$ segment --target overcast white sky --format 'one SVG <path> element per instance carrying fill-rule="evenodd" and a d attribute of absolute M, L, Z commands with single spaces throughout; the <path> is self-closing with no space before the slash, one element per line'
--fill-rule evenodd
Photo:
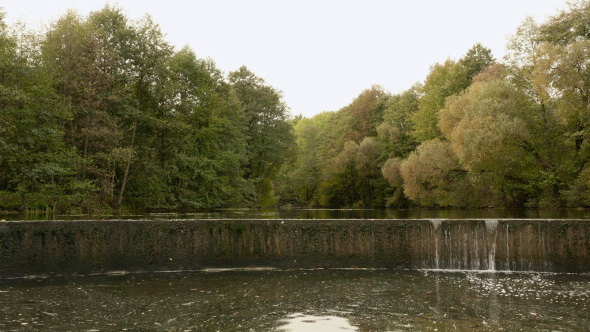
<path fill-rule="evenodd" d="M 404 91 L 417 81 L 423 81 L 432 65 L 450 58 L 458 59 L 472 46 L 478 42 L 491 49 L 496 58 L 501 58 L 505 52 L 506 37 L 514 32 L 526 15 L 531 15 L 539 22 L 567 7 L 565 0 L 407 0 L 403 1 L 369 0 L 350 1 L 340 0 L 302 0 L 292 1 L 270 0 L 218 0 L 212 1 L 144 0 L 107 1 L 123 9 L 130 19 L 139 19 L 148 12 L 159 23 L 168 40 L 178 48 L 188 44 L 201 57 L 211 57 L 225 73 L 245 65 L 253 72 L 284 93 L 284 98 L 293 115 L 311 116 L 326 110 L 336 110 L 348 104 L 363 90 L 377 84 L 394 93 Z M 102 8 L 107 0 L 1 0 L 9 25 L 19 20 L 36 29 L 45 26 L 58 18 L 69 9 L 74 9 L 83 15 Z"/>

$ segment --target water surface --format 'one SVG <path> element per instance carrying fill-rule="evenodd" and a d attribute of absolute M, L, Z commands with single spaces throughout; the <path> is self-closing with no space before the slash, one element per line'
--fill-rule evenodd
<path fill-rule="evenodd" d="M 358 270 L 212 270 L 196 272 L 85 276 L 68 279 L 59 277 L 30 279 L 0 280 L 0 331 L 305 331 L 581 331 L 590 325 L 590 276 L 566 274 L 445 272 L 419 271 Z"/>
<path fill-rule="evenodd" d="M 590 219 L 590 210 L 551 209 L 553 210 L 521 209 L 516 210 L 496 209 L 450 210 L 435 209 L 431 210 L 412 209 L 406 210 L 372 209 L 269 209 L 261 211 L 257 209 L 222 209 L 201 212 L 179 213 L 154 213 L 122 215 L 121 217 L 94 215 L 71 215 L 29 214 L 24 216 L 16 214 L 0 215 L 0 219 L 11 220 L 49 220 L 53 219 L 60 220 L 88 220 L 121 218 L 122 219 L 442 219 L 508 219 L 512 218 L 543 219 Z"/>

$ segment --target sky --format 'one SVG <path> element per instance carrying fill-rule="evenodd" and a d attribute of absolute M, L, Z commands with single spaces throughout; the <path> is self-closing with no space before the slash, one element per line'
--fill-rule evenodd
<path fill-rule="evenodd" d="M 178 49 L 186 45 L 191 47 L 200 58 L 212 58 L 221 70 L 228 73 L 243 65 L 281 92 L 293 115 L 310 117 L 323 111 L 335 111 L 347 105 L 364 90 L 378 84 L 391 93 L 399 93 L 424 80 L 431 65 L 449 58 L 458 60 L 477 42 L 490 49 L 498 60 L 504 56 L 507 37 L 515 32 L 517 27 L 527 15 L 532 15 L 538 23 L 568 7 L 565 0 L 388 0 L 296 0 L 217 0 L 213 1 L 143 0 L 122 0 L 116 1 L 94 0 L 1 0 L 0 5 L 6 13 L 7 23 L 23 22 L 32 29 L 41 31 L 71 8 L 86 16 L 91 11 L 99 10 L 107 4 L 119 6 L 131 20 L 141 19 L 147 13 L 159 24 L 168 41 Z"/>

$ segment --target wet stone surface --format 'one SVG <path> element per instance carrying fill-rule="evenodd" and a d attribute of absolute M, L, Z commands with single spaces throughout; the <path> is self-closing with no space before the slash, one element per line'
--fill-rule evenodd
<path fill-rule="evenodd" d="M 137 274 L 0 280 L 0 331 L 495 331 L 580 331 L 590 325 L 590 276 L 570 274 L 501 273 L 366 270 L 260 270 L 256 271 L 212 270 L 197 272 Z"/>

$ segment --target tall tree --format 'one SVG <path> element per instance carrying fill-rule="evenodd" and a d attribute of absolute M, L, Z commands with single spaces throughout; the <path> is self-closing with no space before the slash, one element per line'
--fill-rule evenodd
<path fill-rule="evenodd" d="M 465 56 L 458 61 L 454 61 L 449 59 L 442 64 L 435 64 L 431 69 L 424 83 L 419 90 L 421 94 L 418 109 L 412 116 L 412 120 L 414 127 L 412 134 L 417 141 L 421 142 L 437 138 L 441 138 L 441 133 L 437 126 L 438 120 L 438 113 L 444 106 L 447 97 L 460 93 L 470 85 L 473 77 L 486 67 L 494 63 L 494 59 L 490 50 L 477 43 L 469 50 Z"/>
<path fill-rule="evenodd" d="M 43 67 L 43 62 L 38 53 L 38 41 L 34 36 L 9 30 L 3 20 L 4 14 L 0 11 L 0 170 L 0 191 L 5 190 L 18 194 L 20 198 L 20 210 L 26 209 L 28 203 L 27 194 L 40 194 L 43 198 L 36 201 L 44 206 L 57 205 L 63 192 L 59 189 L 69 183 L 71 171 L 69 165 L 74 159 L 62 143 L 61 121 L 66 115 L 51 87 L 51 79 Z"/>
<path fill-rule="evenodd" d="M 382 87 L 375 85 L 369 89 L 365 90 L 354 99 L 351 104 L 346 107 L 349 115 L 350 126 L 349 130 L 345 133 L 345 137 L 360 144 L 364 137 L 371 136 L 375 136 L 376 132 L 376 128 L 382 121 L 383 114 L 386 107 L 389 96 L 383 89 Z"/>
<path fill-rule="evenodd" d="M 168 58 L 172 53 L 172 48 L 163 38 L 163 34 L 158 25 L 153 22 L 151 18 L 147 15 L 135 29 L 135 37 L 132 44 L 132 52 L 130 58 L 132 65 L 130 75 L 134 99 L 125 116 L 129 119 L 127 124 L 130 128 L 127 160 L 123 173 L 118 198 L 115 207 L 119 209 L 123 200 L 136 145 L 136 138 L 138 138 L 138 126 L 142 126 L 140 134 L 149 142 L 152 138 L 149 131 L 149 123 L 154 116 L 162 100 L 158 98 L 156 89 L 160 88 L 158 82 L 160 72 L 166 70 L 165 66 Z"/>
<path fill-rule="evenodd" d="M 441 111 L 440 127 L 463 166 L 482 181 L 476 185 L 490 188 L 496 197 L 500 197 L 505 206 L 522 206 L 527 203 L 536 205 L 539 199 L 543 200 L 542 205 L 555 206 L 563 184 L 562 180 L 565 175 L 567 161 L 555 153 L 571 151 L 571 147 L 562 139 L 563 131 L 557 118 L 549 113 L 522 92 L 503 80 L 496 80 L 484 83 L 475 83 L 463 94 L 450 99 L 446 108 Z"/>
<path fill-rule="evenodd" d="M 255 183 L 257 187 L 256 199 L 259 209 L 263 204 L 263 196 L 272 200 L 272 192 L 271 181 L 285 159 L 285 154 L 293 139 L 292 127 L 289 121 L 289 113 L 280 93 L 251 72 L 243 65 L 239 70 L 229 73 L 229 80 L 243 106 L 248 125 L 247 130 L 247 146 L 249 162 L 246 171 L 246 177 Z"/>
<path fill-rule="evenodd" d="M 389 99 L 388 103 L 383 115 L 383 122 L 377 128 L 377 134 L 384 147 L 384 150 L 388 153 L 388 157 L 407 157 L 409 153 L 416 148 L 417 143 L 411 135 L 412 129 L 411 115 L 417 111 L 419 106 L 419 101 L 418 91 L 420 87 L 416 85 L 399 95 L 395 95 Z"/>
<path fill-rule="evenodd" d="M 80 195 L 91 198 L 96 191 L 99 195 L 99 204 L 112 204 L 115 188 L 114 165 L 121 157 L 112 151 L 119 145 L 121 136 L 120 125 L 120 112 L 123 107 L 124 87 L 119 74 L 123 71 L 120 65 L 124 63 L 119 54 L 111 49 L 111 32 L 102 27 L 82 18 L 74 12 L 70 12 L 52 25 L 46 36 L 42 49 L 46 67 L 54 79 L 54 87 L 65 103 L 65 108 L 69 115 L 65 129 L 67 142 L 81 158 L 76 166 Z M 105 14 L 112 9 L 106 8 L 99 13 Z"/>
<path fill-rule="evenodd" d="M 566 45 L 574 41 L 582 39 L 590 40 L 590 26 L 588 23 L 590 20 L 590 2 L 583 0 L 574 0 L 568 2 L 568 9 L 562 10 L 559 14 L 552 17 L 546 22 L 540 26 L 538 37 L 540 41 L 544 41 L 558 45 Z"/>

